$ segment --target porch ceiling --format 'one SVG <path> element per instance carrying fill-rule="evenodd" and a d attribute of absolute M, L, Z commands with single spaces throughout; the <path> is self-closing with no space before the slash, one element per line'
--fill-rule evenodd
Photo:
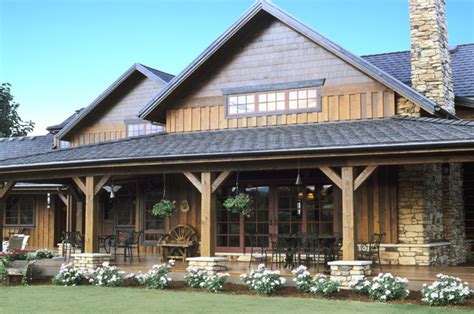
<path fill-rule="evenodd" d="M 331 159 L 342 157 L 346 159 L 338 161 L 340 165 L 348 164 L 348 156 L 358 156 L 361 165 L 374 163 L 374 159 L 391 156 L 405 152 L 415 153 L 422 152 L 426 155 L 453 153 L 465 153 L 474 148 L 474 122 L 428 118 L 402 117 L 393 117 L 381 119 L 334 122 L 254 128 L 245 128 L 199 132 L 159 134 L 52 151 L 23 157 L 8 159 L 0 162 L 0 177 L 12 171 L 25 171 L 31 169 L 41 169 L 77 167 L 105 167 L 113 165 L 148 165 L 152 162 L 156 165 L 166 166 L 170 169 L 180 163 L 184 163 L 188 166 L 193 163 L 215 163 L 220 161 L 235 162 L 245 161 L 250 162 L 281 159 L 307 158 L 311 157 Z M 413 157 L 414 164 L 421 161 Z M 471 161 L 463 157 L 459 161 Z M 427 156 L 418 156 L 422 160 Z"/>

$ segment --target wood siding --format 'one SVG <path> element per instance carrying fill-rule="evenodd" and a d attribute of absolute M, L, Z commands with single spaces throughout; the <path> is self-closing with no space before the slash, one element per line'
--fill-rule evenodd
<path fill-rule="evenodd" d="M 29 250 L 45 248 L 51 249 L 55 249 L 57 244 L 56 241 L 59 240 L 60 235 L 58 234 L 57 221 L 58 216 L 56 212 L 57 204 L 56 196 L 52 195 L 51 198 L 51 205 L 49 209 L 47 206 L 47 199 L 46 195 L 35 195 L 35 202 L 34 225 L 31 227 L 22 227 L 4 226 L 2 234 L 4 238 L 9 237 L 10 233 L 20 232 L 30 235 L 27 248 Z M 1 224 L 3 224 L 4 201 L 0 201 L 0 212 Z"/>
<path fill-rule="evenodd" d="M 167 132 L 179 132 L 202 131 L 219 129 L 257 127 L 264 126 L 314 123 L 332 121 L 367 119 L 386 117 L 393 116 L 395 111 L 394 94 L 392 91 L 380 89 L 378 90 L 368 91 L 349 94 L 341 94 L 323 95 L 321 103 L 321 112 L 284 114 L 263 116 L 258 116 L 227 119 L 224 112 L 224 106 L 220 105 L 205 107 L 172 109 L 167 111 L 166 128 Z M 223 104 L 223 97 L 220 98 Z"/>
<path fill-rule="evenodd" d="M 126 120 L 137 120 L 137 115 L 140 110 L 163 88 L 164 84 L 148 78 L 140 74 L 136 74 L 136 77 L 129 78 L 130 82 L 119 87 L 118 95 L 112 95 L 103 101 L 101 105 L 104 109 L 100 110 L 97 114 L 92 114 L 87 118 L 88 122 L 76 130 L 69 138 L 71 146 L 91 144 L 106 141 L 121 139 L 126 137 Z"/>

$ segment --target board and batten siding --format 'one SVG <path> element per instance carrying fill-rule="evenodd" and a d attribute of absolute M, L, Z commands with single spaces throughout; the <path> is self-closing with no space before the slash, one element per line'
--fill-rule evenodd
<path fill-rule="evenodd" d="M 211 74 L 201 76 L 201 81 L 179 99 L 175 100 L 166 113 L 166 128 L 168 132 L 182 132 L 275 125 L 298 124 L 355 119 L 365 119 L 387 117 L 395 114 L 395 96 L 394 92 L 371 78 L 282 23 L 274 19 L 266 22 L 261 29 L 247 38 L 247 43 L 234 51 L 225 51 L 231 55 L 222 59 L 221 64 L 216 64 Z M 281 114 L 227 119 L 224 114 L 224 101 L 223 90 L 230 88 L 288 83 L 320 79 L 326 79 L 321 91 L 321 112 Z"/>
<path fill-rule="evenodd" d="M 317 112 L 299 113 L 243 117 L 239 118 L 226 118 L 223 105 L 210 106 L 206 107 L 188 108 L 175 109 L 167 111 L 166 124 L 166 130 L 169 132 L 178 132 L 201 131 L 232 128 L 241 128 L 278 125 L 301 124 L 334 121 L 366 119 L 379 118 L 393 116 L 395 112 L 394 92 L 389 90 L 383 91 L 371 91 L 351 94 L 339 95 L 323 95 L 321 101 L 321 111 Z"/>
<path fill-rule="evenodd" d="M 101 106 L 108 108 L 101 113 L 97 119 L 90 118 L 92 121 L 82 127 L 75 132 L 70 140 L 71 146 L 86 145 L 106 141 L 122 139 L 126 137 L 126 127 L 125 120 L 137 120 L 137 115 L 140 110 L 163 88 L 164 84 L 146 77 L 140 74 L 140 78 L 136 78 L 131 82 L 125 86 L 117 87 L 126 90 L 122 96 L 105 99 Z"/>

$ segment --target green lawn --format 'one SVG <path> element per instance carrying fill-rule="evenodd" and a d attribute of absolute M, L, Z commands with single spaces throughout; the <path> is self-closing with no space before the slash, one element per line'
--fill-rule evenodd
<path fill-rule="evenodd" d="M 462 312 L 458 310 L 424 307 L 415 305 L 403 305 L 323 300 L 318 299 L 286 298 L 251 296 L 222 295 L 197 292 L 193 293 L 189 292 L 166 291 L 126 288 L 100 288 L 88 286 L 74 287 L 42 286 L 0 287 L 0 313 L 32 313 L 45 312 L 82 313 L 86 312 L 103 313 L 227 313 L 288 313 L 292 314 L 301 313 L 313 313 L 317 312 L 328 313 L 429 313 Z"/>

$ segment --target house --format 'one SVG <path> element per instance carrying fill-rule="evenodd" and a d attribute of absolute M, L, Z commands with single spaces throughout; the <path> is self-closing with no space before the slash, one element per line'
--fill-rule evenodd
<path fill-rule="evenodd" d="M 200 256 L 244 254 L 249 249 L 245 234 L 258 234 L 267 239 L 270 234 L 309 233 L 323 235 L 342 234 L 343 261 L 357 260 L 358 243 L 367 242 L 372 233 L 385 233 L 382 248 L 383 263 L 397 265 L 455 265 L 466 261 L 468 239 L 474 240 L 474 201 L 472 197 L 474 173 L 474 123 L 460 118 L 472 118 L 474 95 L 474 44 L 448 47 L 444 0 L 419 0 L 410 3 L 411 51 L 359 57 L 333 42 L 267 1 L 258 1 L 179 74 L 175 76 L 138 64 L 134 65 L 91 104 L 64 124 L 54 128 L 54 148 L 7 158 L 0 162 L 0 180 L 5 182 L 1 191 L 3 232 L 20 227 L 33 229 L 36 237 L 57 240 L 52 230 L 77 230 L 85 233 L 85 250 L 89 253 L 99 252 L 98 236 L 110 234 L 119 229 L 143 231 L 142 245 L 147 254 L 156 254 L 159 238 L 177 224 L 190 225 L 198 231 Z M 57 184 L 62 187 L 53 194 L 67 213 L 65 219 L 45 220 L 55 213 L 38 214 L 38 207 L 15 199 L 16 182 L 35 184 Z M 226 211 L 221 204 L 237 186 L 254 198 L 255 212 L 250 218 Z M 152 206 L 163 198 L 166 190 L 166 197 L 177 202 L 179 211 L 171 217 L 161 218 L 151 215 Z M 106 185 L 121 185 L 114 200 L 102 188 Z M 303 183 L 294 184 L 297 175 Z M 23 144 L 36 141 L 24 138 Z"/>

